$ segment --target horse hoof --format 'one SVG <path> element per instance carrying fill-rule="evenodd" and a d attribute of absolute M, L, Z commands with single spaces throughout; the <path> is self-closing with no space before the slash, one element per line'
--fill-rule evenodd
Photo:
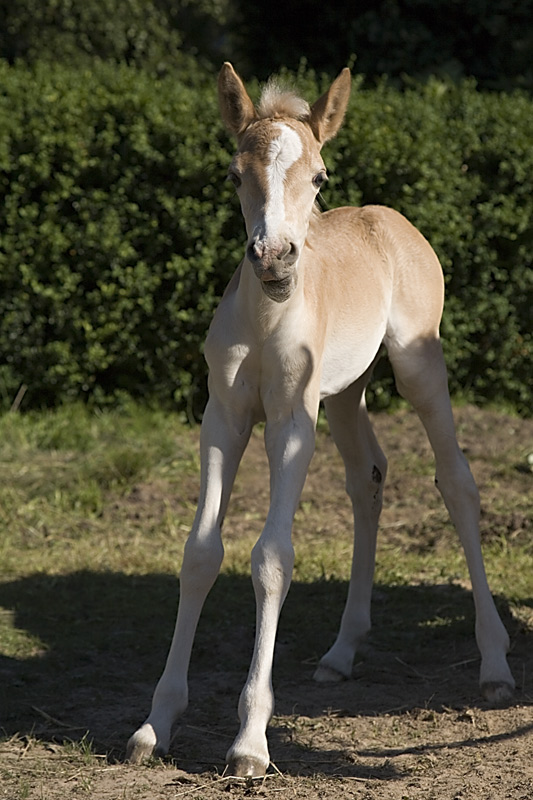
<path fill-rule="evenodd" d="M 484 698 L 492 705 L 496 705 L 508 702 L 512 698 L 514 690 L 514 686 L 508 682 L 502 681 L 487 681 L 481 685 L 481 692 Z"/>
<path fill-rule="evenodd" d="M 154 755 L 157 743 L 157 738 L 154 730 L 151 725 L 145 724 L 131 736 L 127 744 L 126 761 L 132 764 L 139 764 L 144 762 Z M 157 755 L 164 755 L 163 750 Z"/>
<path fill-rule="evenodd" d="M 337 670 L 327 665 L 319 664 L 313 676 L 314 680 L 319 683 L 338 683 L 347 679 L 347 676 L 346 676 Z"/>
<path fill-rule="evenodd" d="M 268 761 L 266 764 L 258 758 L 242 756 L 237 756 L 229 758 L 227 765 L 227 774 L 229 777 L 250 778 L 256 778 L 263 777 L 266 773 L 268 766 Z"/>

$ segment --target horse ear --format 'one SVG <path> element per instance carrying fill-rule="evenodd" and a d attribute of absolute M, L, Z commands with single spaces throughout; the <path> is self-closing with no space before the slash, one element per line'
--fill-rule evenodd
<path fill-rule="evenodd" d="M 218 93 L 220 110 L 223 122 L 228 130 L 236 136 L 241 134 L 257 115 L 253 104 L 247 93 L 242 81 L 229 62 L 225 62 L 220 71 L 218 79 Z"/>
<path fill-rule="evenodd" d="M 351 76 L 348 68 L 344 68 L 326 93 L 321 96 L 311 107 L 310 124 L 316 139 L 321 145 L 336 135 L 342 123 L 349 99 L 351 83 Z"/>

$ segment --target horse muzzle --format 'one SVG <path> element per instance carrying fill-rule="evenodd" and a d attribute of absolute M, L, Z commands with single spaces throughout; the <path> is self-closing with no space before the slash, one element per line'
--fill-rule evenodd
<path fill-rule="evenodd" d="M 279 279 L 286 276 L 299 258 L 299 249 L 296 244 L 287 240 L 271 245 L 258 239 L 254 239 L 249 244 L 246 253 L 248 259 L 252 265 L 257 276 L 262 280 L 270 281 Z"/>

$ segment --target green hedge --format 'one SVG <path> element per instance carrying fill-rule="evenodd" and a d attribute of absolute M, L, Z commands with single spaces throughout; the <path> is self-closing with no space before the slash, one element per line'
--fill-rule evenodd
<path fill-rule="evenodd" d="M 191 54 L 217 66 L 226 58 L 235 61 L 242 73 L 265 78 L 281 66 L 296 69 L 303 57 L 317 69 L 327 72 L 336 71 L 355 60 L 357 70 L 372 81 L 384 75 L 401 82 L 405 75 L 424 79 L 431 75 L 448 76 L 455 80 L 474 75 L 483 88 L 499 89 L 522 88 L 533 89 L 533 25 L 533 0 L 390 0 L 327 0 L 284 0 L 282 21 L 272 10 L 272 0 L 90 0 L 0 0 L 0 58 L 31 63 L 40 60 L 78 65 L 95 59 L 119 61 L 162 73 L 173 70 Z"/>
<path fill-rule="evenodd" d="M 176 404 L 190 414 L 198 414 L 205 400 L 205 371 L 201 347 L 215 304 L 243 252 L 244 230 L 236 199 L 224 179 L 233 146 L 219 124 L 213 76 L 182 71 L 160 80 L 132 68 L 101 64 L 91 70 L 38 64 L 31 68 L 0 64 L 0 398 L 8 406 L 22 383 L 29 387 L 24 406 L 52 405 L 78 397 L 112 403 L 124 395 Z M 440 255 L 449 285 L 443 330 L 452 392 L 466 391 L 475 401 L 505 401 L 525 411 L 531 408 L 531 357 L 533 153 L 533 103 L 522 95 L 480 95 L 471 84 L 454 87 L 436 82 L 401 93 L 385 85 L 373 91 L 355 91 L 345 127 L 326 153 L 332 179 L 323 196 L 328 204 L 383 202 L 402 210 L 430 239 Z M 378 406 L 386 404 L 392 391 L 390 376 L 383 374 L 373 395 Z M 312 99 L 323 86 L 310 72 L 299 75 L 299 84 Z"/>
<path fill-rule="evenodd" d="M 183 53 L 183 36 L 176 25 L 177 7 L 183 4 L 174 0 L 15 0 L 0 0 L 0 56 L 11 63 L 44 61 L 55 63 L 59 61 L 65 64 L 90 65 L 96 60 L 123 62 L 157 71 L 165 71 L 184 62 L 187 58 Z"/>
<path fill-rule="evenodd" d="M 372 81 L 385 75 L 400 81 L 406 76 L 424 79 L 431 75 L 448 76 L 455 80 L 474 76 L 484 88 L 499 89 L 522 88 L 533 89 L 533 28 L 532 24 L 533 0 L 414 0 L 327 0 L 284 0 L 282 21 L 270 11 L 272 0 L 229 0 L 233 24 L 227 32 L 233 55 L 241 67 L 262 78 L 283 67 L 296 69 L 302 57 L 315 68 L 329 72 L 338 70 L 355 59 L 355 68 Z"/>
<path fill-rule="evenodd" d="M 214 304 L 239 257 L 240 243 L 234 239 L 240 226 L 232 213 L 229 188 L 223 183 L 227 139 L 220 129 L 215 95 L 193 86 L 187 75 L 158 82 L 131 68 L 102 66 L 90 72 L 59 68 L 1 68 L 0 137 L 0 390 L 7 401 L 22 381 L 28 386 L 27 402 L 32 405 L 49 405 L 79 397 L 91 397 L 101 403 L 125 392 L 140 397 L 173 398 L 182 406 L 193 403 L 196 386 L 203 392 L 204 367 L 200 347 Z"/>

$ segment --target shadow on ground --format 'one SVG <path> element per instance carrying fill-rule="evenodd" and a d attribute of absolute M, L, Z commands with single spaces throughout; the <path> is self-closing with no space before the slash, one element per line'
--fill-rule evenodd
<path fill-rule="evenodd" d="M 46 742 L 82 739 L 87 733 L 97 751 L 121 759 L 127 738 L 148 713 L 152 690 L 163 666 L 174 623 L 178 589 L 178 580 L 167 575 L 130 576 L 124 574 L 81 572 L 63 576 L 36 575 L 0 585 L 0 607 L 12 616 L 12 624 L 27 640 L 27 658 L 0 657 L 1 726 L 5 735 L 32 735 Z M 348 586 L 339 581 L 322 581 L 311 584 L 293 583 L 283 611 L 277 643 L 274 680 L 277 702 L 275 718 L 269 732 L 273 760 L 304 774 L 317 771 L 366 777 L 336 749 L 305 750 L 291 741 L 290 720 L 300 715 L 306 718 L 394 715 L 429 709 L 484 707 L 477 688 L 478 656 L 473 637 L 474 620 L 471 594 L 457 586 L 375 586 L 373 608 L 374 629 L 357 660 L 351 680 L 335 686 L 320 686 L 311 681 L 315 663 L 333 640 Z M 207 602 L 198 631 L 191 668 L 190 692 L 191 706 L 178 726 L 175 746 L 180 748 L 180 767 L 190 771 L 223 767 L 225 753 L 238 729 L 236 706 L 252 653 L 254 629 L 254 599 L 249 577 L 221 574 Z M 533 635 L 515 624 L 503 599 L 497 602 L 513 641 L 510 663 L 518 683 L 517 699 L 526 705 L 533 695 Z M 393 777 L 394 768 L 384 762 L 382 778 Z"/>

